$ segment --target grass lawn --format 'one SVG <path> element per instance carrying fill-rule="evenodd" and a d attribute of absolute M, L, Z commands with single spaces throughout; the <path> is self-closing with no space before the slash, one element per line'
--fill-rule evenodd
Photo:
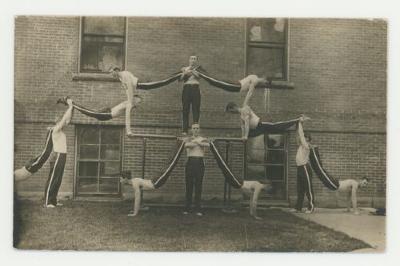
<path fill-rule="evenodd" d="M 255 220 L 249 217 L 247 209 L 242 209 L 237 213 L 227 214 L 218 209 L 206 209 L 204 217 L 198 217 L 192 214 L 183 216 L 181 208 L 172 208 L 151 207 L 149 211 L 141 212 L 139 217 L 128 217 L 127 213 L 131 210 L 131 202 L 89 202 L 71 201 L 65 202 L 63 207 L 51 209 L 44 209 L 40 201 L 20 201 L 17 207 L 16 216 L 16 247 L 22 249 L 77 250 L 155 251 L 260 251 L 264 252 L 319 251 L 344 252 L 369 247 L 366 243 L 352 238 L 319 225 L 302 219 L 277 209 L 270 209 L 260 210 L 259 214 L 264 220 Z"/>

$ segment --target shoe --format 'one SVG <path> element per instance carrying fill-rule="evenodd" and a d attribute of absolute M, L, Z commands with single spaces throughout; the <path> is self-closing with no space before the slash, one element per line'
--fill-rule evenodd
<path fill-rule="evenodd" d="M 57 203 L 56 206 L 58 207 L 62 207 L 64 205 L 61 203 Z"/>
<path fill-rule="evenodd" d="M 183 213 L 184 215 L 188 215 L 190 213 L 188 211 L 184 211 Z"/>
<path fill-rule="evenodd" d="M 197 212 L 196 215 L 199 216 L 203 216 L 203 213 L 199 212 Z"/>
<path fill-rule="evenodd" d="M 52 204 L 47 204 L 49 205 L 44 205 L 45 208 L 55 208 L 56 206 Z"/>
<path fill-rule="evenodd" d="M 303 210 L 299 210 L 294 208 L 295 209 L 290 209 L 289 212 L 294 213 L 301 213 L 302 211 Z"/>

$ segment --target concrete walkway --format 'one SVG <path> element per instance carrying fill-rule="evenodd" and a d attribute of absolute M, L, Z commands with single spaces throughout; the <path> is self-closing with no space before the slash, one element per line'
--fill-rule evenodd
<path fill-rule="evenodd" d="M 386 234 L 386 216 L 377 216 L 370 213 L 376 210 L 375 209 L 367 208 L 362 208 L 360 211 L 360 215 L 355 215 L 352 213 L 345 212 L 345 209 L 331 209 L 317 208 L 314 213 L 310 214 L 300 213 L 293 213 L 293 214 L 306 220 L 312 221 L 334 230 L 342 232 L 354 238 L 364 241 L 374 248 L 363 249 L 354 251 L 355 252 L 385 252 Z M 285 211 L 289 211 L 289 209 L 282 209 Z"/>

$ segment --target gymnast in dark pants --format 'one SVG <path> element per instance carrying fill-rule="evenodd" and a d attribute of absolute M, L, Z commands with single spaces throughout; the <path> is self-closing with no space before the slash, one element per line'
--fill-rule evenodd
<path fill-rule="evenodd" d="M 179 80 L 184 82 L 182 94 L 182 132 L 185 136 L 188 132 L 189 126 L 189 119 L 190 107 L 192 110 L 193 120 L 193 124 L 198 124 L 200 117 L 201 95 L 200 91 L 199 82 L 200 76 L 196 70 L 200 70 L 205 71 L 198 64 L 198 56 L 192 55 L 189 59 L 189 66 L 181 68 L 182 74 Z"/>
<path fill-rule="evenodd" d="M 297 176 L 297 201 L 295 209 L 291 211 L 298 212 L 302 211 L 304 196 L 308 197 L 308 209 L 304 212 L 309 214 L 313 212 L 315 208 L 315 198 L 313 190 L 312 181 L 312 172 L 309 158 L 310 154 L 310 149 L 313 147 L 311 143 L 311 134 L 304 134 L 303 129 L 303 122 L 310 119 L 310 118 L 303 116 L 298 124 L 297 133 L 298 131 L 298 142 L 299 146 L 296 154 Z"/>
<path fill-rule="evenodd" d="M 191 211 L 193 195 L 193 189 L 195 194 L 194 199 L 194 203 L 195 207 L 196 215 L 201 216 L 203 215 L 201 211 L 201 202 L 202 184 L 204 173 L 204 147 L 209 147 L 210 145 L 207 139 L 204 138 L 199 135 L 200 131 L 200 128 L 198 124 L 192 124 L 192 137 L 185 139 L 185 146 L 187 153 L 188 158 L 186 164 L 185 170 L 186 188 L 186 200 L 184 214 L 187 214 Z"/>

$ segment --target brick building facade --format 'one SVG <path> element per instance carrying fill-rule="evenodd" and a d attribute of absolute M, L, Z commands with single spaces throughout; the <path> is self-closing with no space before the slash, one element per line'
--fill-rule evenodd
<path fill-rule="evenodd" d="M 272 90 L 269 95 L 268 113 L 264 90 L 257 90 L 250 104 L 261 118 L 276 120 L 291 118 L 305 112 L 313 120 L 304 126 L 313 134 L 313 141 L 319 146 L 325 168 L 337 178 L 351 178 L 370 177 L 371 185 L 359 192 L 361 205 L 380 206 L 385 205 L 386 153 L 386 67 L 387 35 L 386 22 L 377 20 L 315 19 L 290 19 L 285 25 L 284 73 L 283 78 L 295 83 L 295 90 Z M 102 73 L 83 73 L 82 68 L 82 19 L 78 17 L 31 17 L 16 17 L 15 24 L 15 168 L 19 167 L 41 151 L 47 127 L 53 123 L 55 113 L 59 113 L 64 107 L 55 105 L 57 98 L 68 95 L 80 103 L 94 109 L 119 103 L 126 97 L 119 84 Z M 248 21 L 243 18 L 178 18 L 128 17 L 125 22 L 124 59 L 125 68 L 143 81 L 163 79 L 187 64 L 189 54 L 198 54 L 201 65 L 212 75 L 225 80 L 240 80 L 252 68 L 248 42 Z M 116 169 L 132 170 L 135 177 L 142 177 L 144 140 L 140 138 L 129 139 L 123 134 L 124 117 L 107 122 L 98 122 L 75 111 L 71 125 L 66 130 L 68 146 L 68 156 L 60 195 L 77 198 L 97 195 L 119 197 L 123 194 L 129 194 L 129 188 L 119 189 L 116 178 L 90 179 L 79 178 L 97 167 L 96 175 L 105 177 Z M 181 84 L 173 83 L 166 87 L 141 93 L 144 97 L 144 103 L 134 113 L 132 122 L 136 133 L 178 135 L 181 130 Z M 205 136 L 238 137 L 240 133 L 238 117 L 223 112 L 227 101 L 243 101 L 243 95 L 223 91 L 210 86 L 202 80 L 201 125 Z M 278 196 L 264 199 L 265 202 L 293 203 L 296 197 L 295 132 L 290 131 L 281 136 L 284 161 L 282 165 Z M 175 140 L 146 138 L 145 179 L 160 173 L 176 144 Z M 146 193 L 145 197 L 160 203 L 182 202 L 184 195 L 183 156 L 167 184 L 158 190 Z M 204 198 L 221 200 L 223 196 L 224 180 L 209 152 L 206 159 L 206 173 L 204 183 Z M 38 197 L 42 196 L 49 169 L 48 163 L 31 178 L 15 186 L 20 196 Z M 314 176 L 314 188 L 319 206 L 338 206 L 343 204 L 334 192 L 328 191 Z M 243 175 L 243 148 L 241 143 L 236 142 L 229 145 L 229 163 L 236 174 Z M 108 146 L 112 159 L 102 162 L 102 154 L 97 161 L 85 160 L 82 156 L 85 145 L 93 145 L 100 149 Z M 100 136 L 99 143 L 84 143 L 85 136 Z M 115 143 L 102 143 L 102 135 L 113 134 Z M 219 142 L 218 146 L 225 155 L 226 142 Z M 233 191 L 233 197 L 240 195 Z"/>

